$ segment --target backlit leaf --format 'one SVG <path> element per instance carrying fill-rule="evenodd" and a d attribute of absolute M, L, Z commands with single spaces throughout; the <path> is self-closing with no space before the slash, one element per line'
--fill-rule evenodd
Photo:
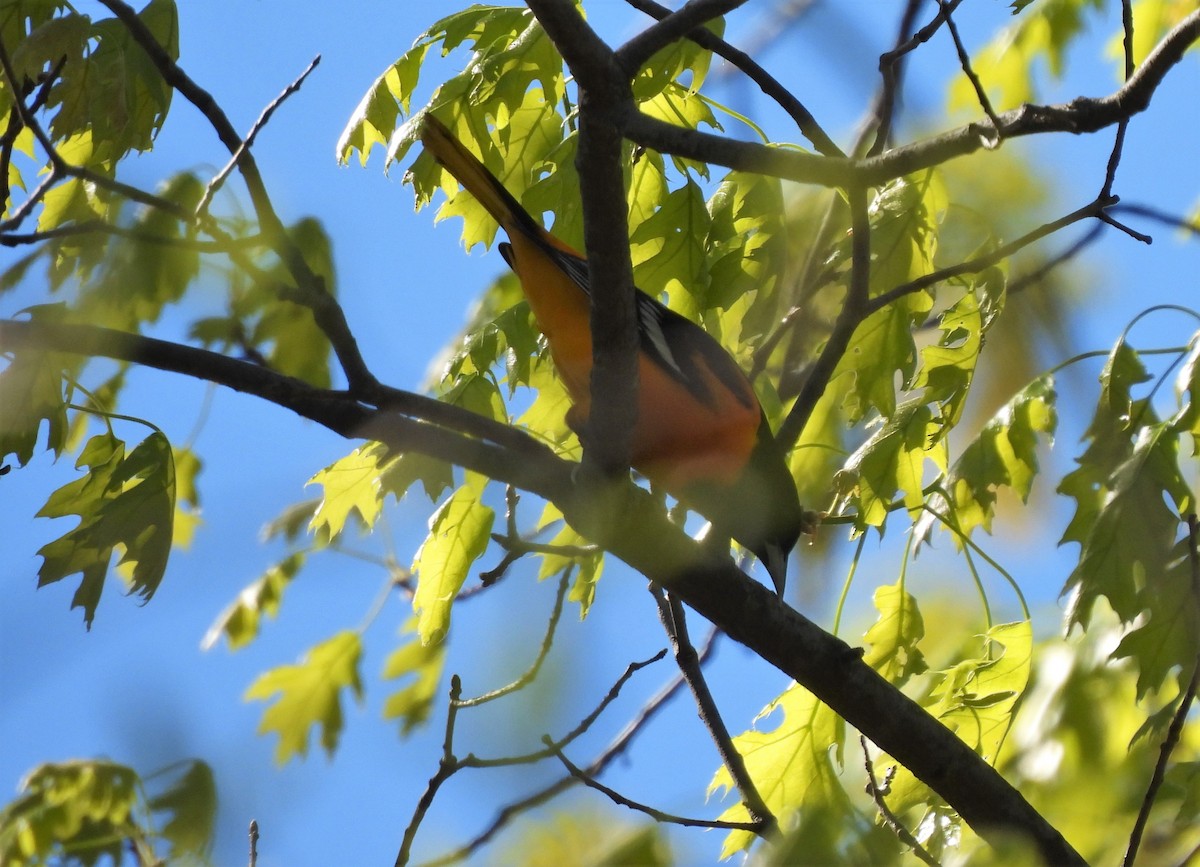
<path fill-rule="evenodd" d="M 903 686 L 911 676 L 923 673 L 928 667 L 918 645 L 925 634 L 924 622 L 914 597 L 903 589 L 902 583 L 878 587 L 874 594 L 874 602 L 880 617 L 863 636 L 863 643 L 869 647 L 863 657 L 864 661 L 897 687 Z"/>
<path fill-rule="evenodd" d="M 454 492 L 430 519 L 430 532 L 417 554 L 412 569 L 419 579 L 413 605 L 419 619 L 419 632 L 423 645 L 441 644 L 448 630 L 453 602 L 466 579 L 471 566 L 487 549 L 494 520 L 494 511 L 480 502 L 483 485 L 469 481 Z"/>
<path fill-rule="evenodd" d="M 123 443 L 106 433 L 92 438 L 82 451 L 76 467 L 89 467 L 87 475 L 56 490 L 37 515 L 44 517 L 80 516 L 80 523 L 68 533 L 39 549 L 44 562 L 39 572 L 39 587 L 56 582 L 76 573 L 84 575 L 71 607 L 83 607 L 86 624 L 91 624 L 113 553 L 118 546 L 124 550 L 120 562 L 127 568 L 130 590 L 149 602 L 162 580 L 173 538 L 176 490 L 173 456 L 170 444 L 162 434 L 155 432 L 126 456 Z"/>
<path fill-rule="evenodd" d="M 1021 391 L 990 420 L 953 465 L 943 484 L 950 500 L 949 509 L 958 529 L 968 534 L 978 526 L 990 533 L 998 489 L 1009 487 L 1024 501 L 1028 498 L 1034 478 L 1039 470 L 1036 450 L 1039 436 L 1052 437 L 1057 425 L 1056 400 L 1053 377 L 1048 375 L 1036 380 Z M 923 537 L 935 521 L 927 512 L 919 521 L 917 533 Z M 932 505 L 940 512 L 945 504 L 938 496 Z"/>
<path fill-rule="evenodd" d="M 442 675 L 445 653 L 445 643 L 428 644 L 421 641 L 417 635 L 417 618 L 410 618 L 404 625 L 401 633 L 412 637 L 388 655 L 382 675 L 385 680 L 415 679 L 386 698 L 383 713 L 385 719 L 399 719 L 401 723 L 401 734 L 406 735 L 426 721 L 431 710 Z"/>
<path fill-rule="evenodd" d="M 929 407 L 920 400 L 912 400 L 899 408 L 847 461 L 834 480 L 842 507 L 853 505 L 855 509 L 855 523 L 860 529 L 869 526 L 882 527 L 891 501 L 899 491 L 908 509 L 915 512 L 923 501 L 924 468 L 926 460 L 932 460 L 940 469 L 945 467 L 945 446 L 936 439 L 940 426 Z"/>
<path fill-rule="evenodd" d="M 764 709 L 757 719 L 762 720 L 779 710 L 783 715 L 772 731 L 750 730 L 734 738 L 734 747 L 744 758 L 746 767 L 767 807 L 785 824 L 793 814 L 811 805 L 843 820 L 850 809 L 847 797 L 839 779 L 844 723 L 835 713 L 799 685 L 793 685 Z M 757 838 L 748 831 L 730 831 L 725 839 L 720 857 L 725 858 L 749 847 Z M 707 789 L 710 795 L 719 789 L 732 790 L 733 784 L 726 768 L 720 768 Z M 749 821 L 748 810 L 740 803 L 723 812 L 719 818 L 728 821 Z"/>
<path fill-rule="evenodd" d="M 159 832 L 171 843 L 171 856 L 176 860 L 188 856 L 206 858 L 211 849 L 214 836 L 217 805 L 217 791 L 213 771 L 207 763 L 197 760 L 186 762 L 184 773 L 178 775 L 169 787 L 149 799 L 147 806 L 154 812 L 167 814 Z"/>
<path fill-rule="evenodd" d="M 340 536 L 350 515 L 356 515 L 366 529 L 373 527 L 382 507 L 381 474 L 389 456 L 387 446 L 373 442 L 362 446 L 314 475 L 306 484 L 322 486 L 323 492 L 321 502 L 312 516 L 309 526 L 311 532 L 325 531 L 331 540 Z"/>
<path fill-rule="evenodd" d="M 54 355 L 43 353 L 23 352 L 11 360 L 0 374 L 0 406 L 5 407 L 0 414 L 0 464 L 10 454 L 14 454 L 22 467 L 30 460 L 36 447 L 43 420 L 47 423 L 46 449 L 60 455 L 65 446 L 68 427 L 61 371 Z"/>
<path fill-rule="evenodd" d="M 241 591 L 236 599 L 219 614 L 206 633 L 201 645 L 204 650 L 211 649 L 223 635 L 228 641 L 231 650 L 237 650 L 245 646 L 258 637 L 265 617 L 274 618 L 278 612 L 284 591 L 303 565 L 306 559 L 303 553 L 297 551 L 270 568 L 258 579 Z"/>
<path fill-rule="evenodd" d="M 281 765 L 296 755 L 307 756 L 311 729 L 320 727 L 320 744 L 330 756 L 334 753 L 343 726 L 342 693 L 348 689 L 361 701 L 362 685 L 359 671 L 362 649 L 360 636 L 354 631 L 344 631 L 310 649 L 298 664 L 278 667 L 261 674 L 245 693 L 245 699 L 269 702 L 258 728 L 260 734 L 275 732 L 279 737 L 274 757 Z"/>

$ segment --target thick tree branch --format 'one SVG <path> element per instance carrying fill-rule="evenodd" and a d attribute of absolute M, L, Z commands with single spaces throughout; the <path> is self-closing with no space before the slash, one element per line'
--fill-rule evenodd
<path fill-rule="evenodd" d="M 804 183 L 843 188 L 854 183 L 876 185 L 987 148 L 998 133 L 1004 139 L 1055 132 L 1086 133 L 1109 127 L 1146 109 L 1158 85 L 1200 35 L 1200 10 L 1187 16 L 1161 42 L 1127 82 L 1110 96 L 1095 98 L 1081 97 L 1063 105 L 1025 105 L 998 115 L 999 129 L 994 130 L 991 122 L 974 123 L 858 161 L 793 152 L 678 127 L 637 112 L 632 105 L 625 107 L 624 134 L 639 144 L 666 153 Z"/>
<path fill-rule="evenodd" d="M 301 250 L 290 238 L 282 221 L 275 210 L 254 157 L 224 111 L 209 92 L 200 86 L 173 60 L 134 10 L 122 0 L 100 0 L 122 22 L 135 42 L 143 49 L 166 83 L 180 93 L 200 111 L 229 152 L 235 159 L 264 235 L 271 247 L 284 263 L 296 284 L 301 296 L 295 299 L 310 309 L 318 325 L 329 338 L 340 365 L 352 389 L 369 388 L 377 383 L 367 367 L 343 311 L 323 279 L 310 268 Z"/>
<path fill-rule="evenodd" d="M 345 392 L 326 391 L 260 367 L 203 350 L 101 328 L 0 320 L 0 345 L 7 351 L 50 351 L 116 358 L 223 384 L 283 406 L 346 437 L 375 439 L 398 451 L 414 451 L 463 466 L 552 500 L 576 529 L 679 598 L 730 636 L 800 683 L 939 794 L 982 836 L 1000 840 L 1013 833 L 1029 837 L 1050 864 L 1083 864 L 1079 856 L 1053 827 L 978 754 L 910 699 L 899 692 L 863 662 L 861 654 L 782 603 L 773 592 L 746 577 L 727 557 L 714 555 L 671 524 L 655 497 L 631 485 L 622 486 L 616 510 L 602 515 L 595 506 L 594 487 L 573 482 L 571 466 L 525 434 L 510 428 L 520 447 L 472 438 L 457 430 L 367 406 Z M 487 431 L 505 426 L 478 417 L 467 423 L 465 410 L 449 407 L 445 420 Z"/>

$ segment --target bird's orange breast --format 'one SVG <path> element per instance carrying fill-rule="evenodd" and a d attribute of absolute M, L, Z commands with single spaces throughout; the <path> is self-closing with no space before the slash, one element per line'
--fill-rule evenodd
<path fill-rule="evenodd" d="M 707 400 L 703 400 L 643 353 L 639 358 L 638 411 L 632 438 L 631 465 L 650 480 L 677 495 L 685 491 L 690 482 L 700 479 L 730 485 L 737 481 L 754 449 L 761 416 L 756 400 L 742 401 L 700 361 L 697 370 L 707 381 Z M 593 362 L 589 298 L 532 240 L 515 231 L 510 233 L 517 273 L 534 316 L 547 339 L 556 368 L 574 403 L 573 421 L 585 422 L 591 410 L 590 377 Z M 752 399 L 749 382 L 744 387 Z"/>

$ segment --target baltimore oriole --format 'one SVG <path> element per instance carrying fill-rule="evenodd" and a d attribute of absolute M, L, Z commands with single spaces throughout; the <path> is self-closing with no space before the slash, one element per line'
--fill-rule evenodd
<path fill-rule="evenodd" d="M 711 521 L 714 529 L 748 548 L 764 563 L 780 595 L 785 587 L 787 558 L 802 529 L 803 515 L 794 481 L 748 378 L 719 343 L 701 328 L 638 289 L 637 304 L 640 340 L 637 418 L 632 435 L 632 465 L 639 473 Z M 589 270 L 585 258 L 543 229 L 498 180 L 441 122 L 427 113 L 420 131 L 424 148 L 478 200 L 507 233 L 510 243 L 500 245 L 500 252 L 517 275 L 536 321 L 547 338 L 554 364 L 573 401 L 567 421 L 577 433 L 584 430 L 590 409 L 590 376 L 593 360 L 589 318 Z"/>

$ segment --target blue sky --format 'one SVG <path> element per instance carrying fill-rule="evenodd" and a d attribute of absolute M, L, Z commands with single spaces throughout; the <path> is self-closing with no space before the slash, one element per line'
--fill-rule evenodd
<path fill-rule="evenodd" d="M 403 742 L 379 714 L 388 688 L 377 677 L 405 611 L 393 602 L 367 631 L 366 701 L 349 707 L 341 747 L 331 763 L 315 748 L 307 760 L 276 768 L 273 739 L 253 734 L 263 707 L 240 698 L 258 671 L 294 661 L 311 644 L 360 623 L 383 582 L 377 568 L 333 556 L 315 562 L 290 591 L 281 615 L 248 650 L 200 652 L 200 638 L 223 607 L 283 551 L 260 543 L 257 529 L 306 493 L 303 480 L 350 449 L 349 443 L 283 412 L 220 390 L 194 445 L 207 463 L 200 481 L 204 521 L 192 550 L 175 555 L 160 593 L 144 608 L 108 589 L 90 634 L 69 606 L 71 582 L 36 591 L 37 547 L 64 531 L 59 522 L 31 519 L 48 492 L 73 476 L 68 460 L 54 466 L 45 454 L 0 484 L 0 789 L 6 800 L 36 762 L 102 754 L 147 772 L 195 754 L 214 760 L 222 799 L 215 862 L 240 863 L 251 817 L 263 827 L 259 864 L 390 863 L 420 791 L 435 768 L 442 719 Z M 341 296 L 369 363 L 387 382 L 417 388 L 431 359 L 460 326 L 476 293 L 504 266 L 494 253 L 463 254 L 454 221 L 434 227 L 431 212 L 415 213 L 400 170 L 336 166 L 333 143 L 371 81 L 433 21 L 457 7 L 446 0 L 409 4 L 207 0 L 181 8 L 182 65 L 219 100 L 241 129 L 319 53 L 323 63 L 262 133 L 254 150 L 285 220 L 315 214 L 333 236 Z M 630 660 L 647 658 L 664 645 L 643 580 L 610 566 L 595 611 L 584 624 L 568 609 L 560 632 L 559 655 L 528 702 L 463 715 L 460 748 L 489 755 L 526 748 L 544 731 L 561 734 L 601 697 Z M 877 55 L 887 47 L 898 2 L 823 5 L 755 56 L 796 91 L 843 144 L 870 98 Z M 1150 249 L 1112 231 L 1084 266 L 1094 286 L 1071 338 L 1078 349 L 1106 349 L 1132 315 L 1153 303 L 1190 302 L 1198 256 L 1164 228 L 1150 226 L 1156 242 Z M 536 650 L 555 589 L 524 569 L 458 616 L 447 669 L 465 674 L 468 694 L 494 688 L 521 672 Z M 1186 213 L 1200 191 L 1191 149 L 1170 142 L 1194 141 L 1197 65 L 1185 62 L 1155 99 L 1157 112 L 1133 126 L 1116 191 L 1125 199 Z M 668 811 L 692 813 L 718 761 L 683 702 L 666 714 L 605 781 Z M 558 769 L 541 766 L 516 772 L 466 772 L 443 790 L 417 842 L 418 858 L 432 857 L 479 831 L 499 806 Z M 1075 552 L 1054 547 L 1066 519 L 1065 504 L 1043 490 L 1036 506 L 1048 519 L 1017 546 L 996 544 L 1053 630 L 1055 597 Z M 1111 135 L 1088 139 L 1063 136 L 1015 145 L 1038 160 L 1055 186 L 1053 217 L 1087 203 L 1099 187 Z M 179 100 L 154 152 L 130 162 L 124 179 L 147 186 L 183 166 L 213 172 L 227 157 L 195 111 Z M 191 437 L 205 400 L 206 387 L 154 372 L 133 374 L 125 412 L 151 417 L 178 443 Z M 711 684 L 736 731 L 785 686 L 783 677 L 727 642 L 714 665 Z M 1049 101 L 1114 89 L 1114 64 L 1098 59 L 1115 22 L 1108 20 L 1071 56 L 1065 81 L 1048 89 Z M 956 61 L 942 33 L 912 70 L 909 107 L 938 109 Z M 643 672 L 574 756 L 586 761 L 673 672 L 666 662 Z M 786 118 L 733 75 L 713 92 L 782 137 L 789 136 Z M 390 518 L 396 552 L 406 560 L 423 538 L 426 502 L 401 505 Z M 589 3 L 592 20 L 609 39 L 628 37 L 641 22 L 622 2 Z M 1007 3 L 969 3 L 963 33 L 972 45 L 1008 20 Z M 1138 330 L 1135 343 L 1182 343 L 1192 325 L 1160 315 Z M 871 545 L 864 576 L 895 574 L 898 538 Z M 1066 467 L 1087 419 L 1067 415 L 1053 460 Z M 201 299 L 161 322 L 156 334 L 178 338 L 187 319 L 215 299 Z M 577 793 L 567 801 L 625 821 L 636 821 L 591 793 Z M 720 835 L 691 835 L 688 859 L 714 860 Z M 1063 383 L 1085 404 L 1100 367 L 1094 364 Z M 0 314 L 8 316 L 37 297 L 33 286 L 0 300 Z M 748 11 L 730 22 L 731 39 L 760 30 Z M 931 581 L 952 561 L 932 555 L 918 562 Z M 802 596 L 814 618 L 828 618 L 829 598 Z M 476 863 L 496 863 L 504 841 L 477 857 Z"/>

